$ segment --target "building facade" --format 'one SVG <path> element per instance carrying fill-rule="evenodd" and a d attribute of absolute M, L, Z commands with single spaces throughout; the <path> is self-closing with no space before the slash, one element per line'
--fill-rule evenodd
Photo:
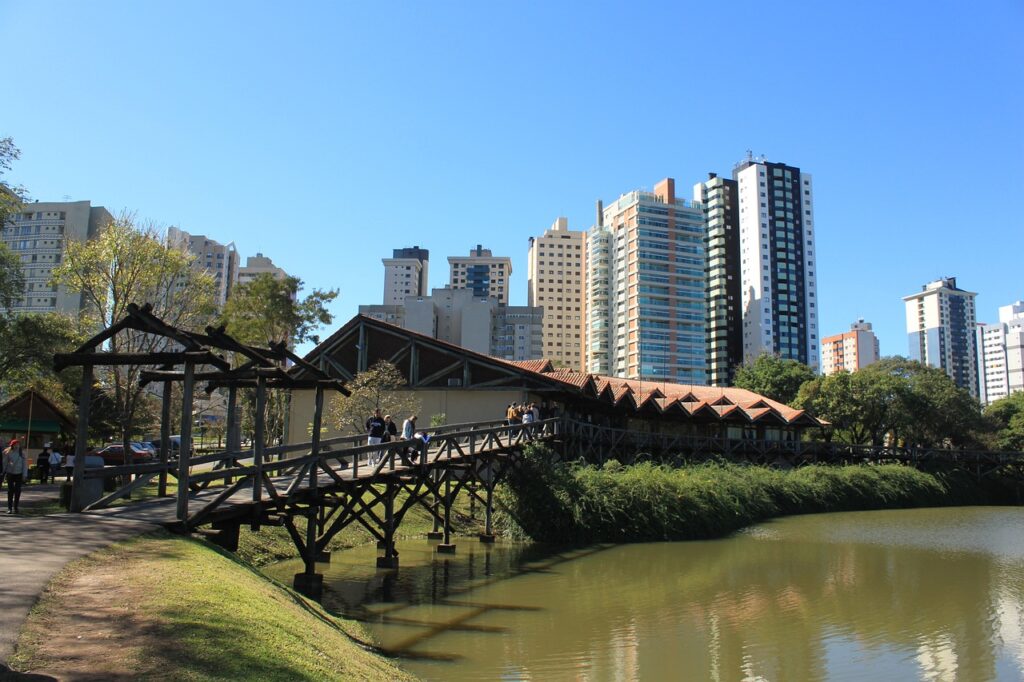
<path fill-rule="evenodd" d="M 285 270 L 275 265 L 271 259 L 258 252 L 256 256 L 247 257 L 245 266 L 239 268 L 237 280 L 239 284 L 244 284 L 250 282 L 262 273 L 271 274 L 276 280 L 283 280 L 289 276 Z"/>
<path fill-rule="evenodd" d="M 173 226 L 168 229 L 167 239 L 170 244 L 185 247 L 194 257 L 192 266 L 195 271 L 206 272 L 215 279 L 215 301 L 218 307 L 223 307 L 239 278 L 239 258 L 234 243 L 223 244 L 204 235 L 194 235 Z"/>
<path fill-rule="evenodd" d="M 1024 301 L 1017 301 L 1011 305 L 999 307 L 999 322 L 994 324 L 979 324 L 977 328 L 976 343 L 978 350 L 979 397 L 984 404 L 990 404 L 1015 392 L 1024 390 Z"/>
<path fill-rule="evenodd" d="M 493 297 L 501 304 L 509 304 L 509 284 L 512 271 L 511 259 L 507 257 L 494 257 L 489 249 L 484 249 L 478 244 L 467 257 L 448 256 L 450 268 L 449 287 L 453 289 L 471 289 L 475 297 Z"/>
<path fill-rule="evenodd" d="M 861 319 L 851 325 L 850 331 L 821 339 L 821 370 L 823 375 L 829 375 L 844 371 L 851 373 L 878 361 L 880 357 L 878 340 L 873 331 L 872 324 Z"/>
<path fill-rule="evenodd" d="M 401 305 L 408 296 L 428 296 L 429 251 L 417 246 L 399 249 L 393 249 L 393 257 L 382 259 L 385 269 L 385 275 L 383 301 L 385 305 Z"/>
<path fill-rule="evenodd" d="M 945 371 L 957 385 L 978 396 L 978 362 L 976 320 L 974 301 L 976 293 L 958 289 L 955 276 L 940 279 L 923 286 L 921 292 L 904 297 L 910 358 Z"/>
<path fill-rule="evenodd" d="M 819 352 L 818 309 L 813 207 L 813 188 L 811 176 L 795 167 L 748 156 L 733 169 L 738 191 L 743 351 L 745 361 L 751 361 L 764 352 L 786 359 L 793 359 L 817 369 Z"/>
<path fill-rule="evenodd" d="M 104 207 L 92 207 L 90 201 L 71 202 L 37 202 L 25 204 L 20 211 L 13 213 L 2 231 L 3 241 L 21 260 L 25 282 L 24 296 L 12 307 L 15 312 L 56 312 L 77 315 L 82 307 L 81 293 L 51 284 L 53 269 L 61 263 L 67 240 L 85 241 L 96 237 L 102 228 L 114 219 Z"/>
<path fill-rule="evenodd" d="M 492 297 L 476 297 L 470 289 L 434 288 L 429 296 L 408 296 L 402 304 L 363 305 L 358 308 L 360 314 L 481 353 L 508 360 L 531 360 L 543 358 L 543 308 L 527 306 L 507 306 L 500 304 Z"/>
<path fill-rule="evenodd" d="M 737 366 L 743 363 L 742 289 L 741 285 L 738 181 L 719 177 L 714 173 L 709 173 L 709 180 L 694 185 L 694 202 L 703 207 L 705 222 L 705 245 L 706 251 L 705 284 L 707 295 L 706 333 L 708 381 L 711 386 L 732 386 Z"/>
<path fill-rule="evenodd" d="M 542 236 L 529 238 L 527 305 L 543 308 L 543 355 L 557 366 L 578 369 L 582 367 L 585 232 L 568 230 L 568 219 L 560 216 Z"/>
<path fill-rule="evenodd" d="M 705 256 L 703 211 L 675 195 L 674 180 L 669 177 L 656 185 L 653 192 L 632 191 L 602 209 L 600 217 L 588 236 L 587 291 L 586 359 L 588 372 L 609 373 L 615 376 L 690 384 L 707 383 L 705 340 Z"/>

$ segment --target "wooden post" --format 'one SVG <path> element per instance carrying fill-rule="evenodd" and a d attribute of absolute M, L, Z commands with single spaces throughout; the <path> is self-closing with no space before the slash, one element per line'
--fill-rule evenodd
<path fill-rule="evenodd" d="M 480 478 L 483 480 L 486 492 L 485 517 L 485 532 L 479 536 L 480 541 L 486 544 L 494 543 L 495 537 L 492 526 L 493 494 L 494 484 L 495 478 L 493 468 L 493 460 L 489 459 L 486 462 L 485 468 Z"/>
<path fill-rule="evenodd" d="M 84 483 L 85 455 L 88 436 L 88 427 L 93 377 L 93 365 L 83 365 L 82 383 L 79 391 L 78 406 L 78 417 L 75 448 L 75 458 L 73 470 L 72 493 L 70 511 L 79 512 L 90 502 L 85 499 Z"/>
<path fill-rule="evenodd" d="M 182 410 L 178 468 L 177 518 L 182 523 L 187 522 L 188 510 L 189 478 L 189 468 L 192 446 L 192 415 L 194 384 L 194 362 L 186 361 L 184 371 Z"/>
<path fill-rule="evenodd" d="M 252 500 L 255 505 L 259 505 L 262 500 L 262 489 L 263 460 L 265 445 L 264 441 L 265 435 L 266 381 L 265 376 L 258 376 L 257 380 L 254 422 L 253 451 L 253 464 L 254 470 L 253 479 Z M 258 508 L 253 510 L 254 514 L 259 514 Z"/>
<path fill-rule="evenodd" d="M 435 540 L 443 539 L 443 534 L 440 530 L 440 526 L 438 518 L 438 513 L 440 505 L 440 497 L 435 491 L 434 498 L 432 507 L 433 511 L 432 516 L 433 525 L 432 530 L 427 533 L 428 539 Z M 441 469 L 436 469 L 426 474 L 434 479 L 435 485 L 435 490 L 440 481 Z"/>
<path fill-rule="evenodd" d="M 357 366 L 357 372 L 363 372 L 367 370 L 368 358 L 368 353 L 366 335 L 366 328 L 365 323 L 360 322 L 359 328 L 358 341 Z"/>
<path fill-rule="evenodd" d="M 311 497 L 310 507 L 307 514 L 305 574 L 311 576 L 316 574 L 315 565 L 318 554 L 316 538 L 317 530 L 317 513 L 320 506 L 317 494 L 319 479 L 319 460 L 324 392 L 323 386 L 317 385 L 315 392 L 315 401 L 311 440 L 311 454 L 313 458 L 309 475 L 309 486 Z"/>
<path fill-rule="evenodd" d="M 170 446 L 172 382 L 168 380 L 163 382 L 163 390 L 161 412 L 160 443 L 159 458 L 162 468 L 159 474 L 158 497 L 165 497 L 167 493 L 168 467 Z"/>
<path fill-rule="evenodd" d="M 377 558 L 376 564 L 378 568 L 398 568 L 398 557 L 394 545 L 395 526 L 394 507 L 397 486 L 390 478 L 386 484 L 387 488 L 384 498 L 385 505 L 384 534 L 383 547 L 385 556 Z"/>
<path fill-rule="evenodd" d="M 451 493 L 451 480 L 452 470 L 446 467 L 444 471 L 445 479 L 445 492 L 443 500 L 444 507 L 443 542 L 437 546 L 437 552 L 451 554 L 455 553 L 456 546 L 452 543 L 450 534 L 451 530 L 450 518 L 452 498 Z"/>
<path fill-rule="evenodd" d="M 232 385 L 228 387 L 228 399 L 226 421 L 227 421 L 225 449 L 229 452 L 237 452 L 241 449 L 239 416 L 237 406 L 237 386 Z M 234 477 L 228 476 L 225 479 L 225 485 L 231 485 Z M 225 466 L 229 467 L 233 465 L 235 461 L 233 458 L 230 462 L 226 462 Z"/>

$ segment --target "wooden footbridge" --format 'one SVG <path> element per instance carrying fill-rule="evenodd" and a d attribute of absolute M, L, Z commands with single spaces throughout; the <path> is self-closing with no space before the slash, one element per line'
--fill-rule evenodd
<path fill-rule="evenodd" d="M 323 583 L 315 564 L 328 556 L 328 543 L 342 530 L 356 522 L 379 541 L 378 567 L 398 567 L 395 532 L 410 508 L 423 507 L 433 518 L 438 552 L 453 552 L 451 518 L 454 499 L 464 491 L 482 504 L 485 516 L 480 540 L 493 541 L 494 490 L 531 441 L 549 443 L 561 458 L 601 462 L 613 457 L 629 464 L 645 454 L 666 461 L 718 458 L 762 464 L 797 466 L 813 463 L 898 462 L 917 467 L 957 467 L 984 476 L 1010 476 L 1018 487 L 1024 479 L 1024 454 L 849 446 L 806 442 L 794 430 L 784 439 L 729 439 L 721 427 L 696 436 L 692 425 L 667 416 L 644 419 L 648 431 L 621 429 L 593 422 L 580 412 L 527 424 L 486 421 L 430 428 L 428 438 L 367 445 L 363 436 L 322 439 L 325 392 L 347 393 L 345 376 L 331 375 L 326 367 L 338 364 L 328 357 L 320 367 L 292 354 L 283 343 L 258 348 L 241 344 L 220 329 L 207 328 L 204 335 L 169 327 L 144 307 L 131 306 L 127 318 L 86 342 L 76 352 L 55 356 L 55 368 L 83 367 L 71 506 L 73 511 L 144 519 L 183 532 L 212 529 L 211 539 L 229 549 L 237 549 L 240 527 L 272 525 L 286 528 L 306 566 L 295 578 L 296 589 L 317 596 Z M 157 462 L 88 468 L 85 455 L 94 366 L 130 365 L 146 368 L 138 374 L 141 382 L 162 384 L 161 448 Z M 313 390 L 314 398 L 308 442 L 272 446 L 264 418 L 269 390 Z M 192 397 L 197 381 L 206 381 L 206 390 L 226 389 L 228 430 L 226 451 L 192 456 Z M 435 379 L 466 387 L 476 372 L 482 387 L 514 383 L 514 371 L 492 378 L 477 365 L 487 359 L 463 357 L 451 363 L 446 359 L 410 386 L 428 385 Z M 119 332 L 160 338 L 166 342 L 148 353 L 115 353 L 102 350 L 105 342 Z M 410 377 L 420 377 L 420 346 L 428 341 L 416 338 L 397 348 L 380 344 L 390 359 L 408 357 Z M 169 449 L 172 386 L 182 384 L 180 456 Z M 238 389 L 247 389 L 254 401 L 251 447 L 242 448 Z M 354 329 L 350 352 L 358 368 L 367 366 L 366 328 Z M 156 478 L 157 498 L 125 504 L 118 502 Z M 98 479 L 123 481 L 123 485 L 106 495 L 87 492 L 102 488 Z M 542 375 L 538 380 L 542 390 L 565 391 L 564 384 Z M 718 417 L 735 413 L 734 405 L 699 408 Z M 636 408 L 650 410 L 652 393 L 636 400 Z M 760 419 L 770 408 L 751 407 L 749 419 Z M 169 478 L 177 479 L 177 493 L 168 496 Z M 442 347 L 438 353 L 446 357 L 456 351 Z M 606 410 L 595 417 L 603 421 L 611 418 Z M 658 432 L 681 428 L 683 433 Z"/>

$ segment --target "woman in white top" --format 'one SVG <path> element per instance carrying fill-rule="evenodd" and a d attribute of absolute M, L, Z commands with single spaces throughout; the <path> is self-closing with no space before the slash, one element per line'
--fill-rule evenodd
<path fill-rule="evenodd" d="M 18 439 L 12 439 L 8 447 L 3 454 L 3 473 L 8 484 L 8 514 L 14 514 L 18 513 L 22 484 L 28 476 L 28 461 L 20 447 Z"/>

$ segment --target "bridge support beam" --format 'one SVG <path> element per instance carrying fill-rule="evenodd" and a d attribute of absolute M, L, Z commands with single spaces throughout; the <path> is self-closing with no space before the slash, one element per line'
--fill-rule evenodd
<path fill-rule="evenodd" d="M 443 542 L 437 546 L 437 552 L 447 554 L 454 554 L 456 550 L 456 545 L 451 542 L 451 511 L 452 501 L 451 486 L 452 468 L 444 468 L 445 484 L 445 492 L 443 498 L 444 511 L 443 520 Z"/>
<path fill-rule="evenodd" d="M 398 487 L 394 482 L 389 479 L 386 485 L 386 490 L 384 498 L 385 516 L 382 530 L 384 538 L 378 545 L 383 545 L 384 555 L 376 559 L 377 568 L 399 568 L 398 554 L 395 548 L 395 514 L 394 505 Z"/>
<path fill-rule="evenodd" d="M 492 544 L 495 540 L 492 523 L 493 505 L 493 493 L 495 482 L 495 477 L 493 469 L 493 462 L 489 459 L 484 468 L 480 473 L 480 477 L 484 484 L 486 496 L 484 512 L 485 514 L 485 527 L 484 532 L 479 535 L 480 542 L 487 544 Z"/>
<path fill-rule="evenodd" d="M 432 506 L 433 510 L 433 529 L 427 533 L 428 540 L 440 540 L 444 539 L 444 535 L 440 528 L 439 516 L 440 498 L 435 492 Z M 435 485 L 439 485 L 440 481 L 440 471 L 436 469 L 428 474 L 434 479 Z M 424 449 L 424 462 L 426 457 L 426 452 Z"/>
<path fill-rule="evenodd" d="M 227 521 L 223 522 L 216 522 L 211 525 L 216 532 L 208 536 L 209 541 L 228 551 L 237 552 L 239 543 L 240 527 L 240 521 Z"/>

